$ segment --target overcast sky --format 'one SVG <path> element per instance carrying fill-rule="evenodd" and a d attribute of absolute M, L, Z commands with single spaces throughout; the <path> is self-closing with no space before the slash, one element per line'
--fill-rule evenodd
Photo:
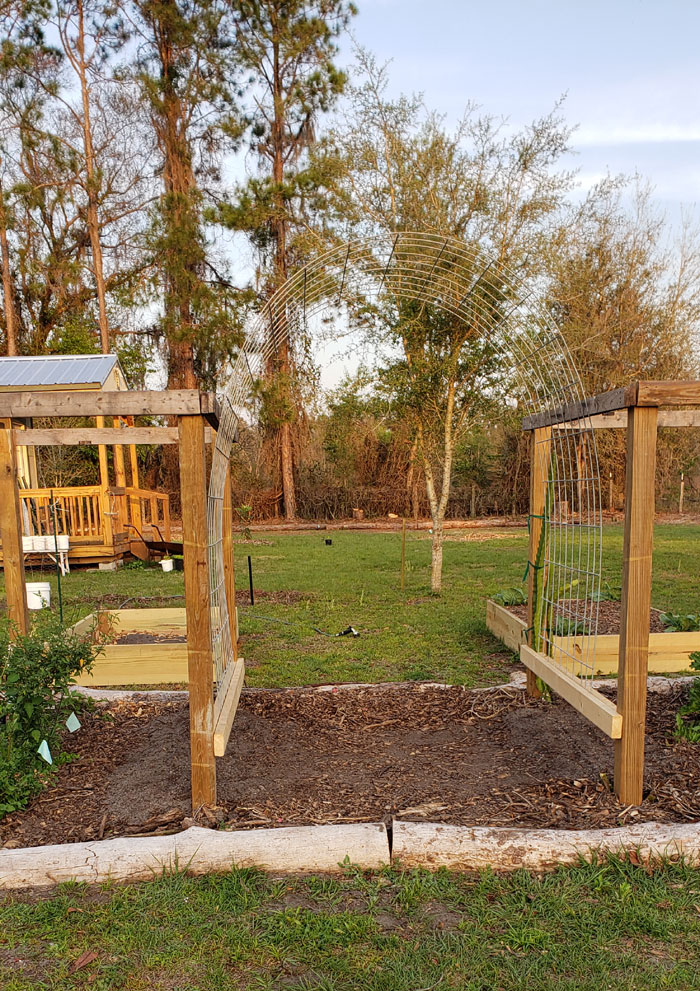
<path fill-rule="evenodd" d="M 478 102 L 484 112 L 508 118 L 516 126 L 547 113 L 561 95 L 568 94 L 563 112 L 569 123 L 580 125 L 572 140 L 577 152 L 574 162 L 586 187 L 608 171 L 643 174 L 653 182 L 656 199 L 675 223 L 682 203 L 693 207 L 694 216 L 700 216 L 700 75 L 700 1 L 696 0 L 502 0 L 492 3 L 467 0 L 356 0 L 360 11 L 351 28 L 358 42 L 375 53 L 380 61 L 393 60 L 390 72 L 393 92 L 423 92 L 429 108 L 445 113 L 450 123 L 458 119 L 468 101 Z M 344 45 L 344 58 L 349 57 L 349 45 Z"/>

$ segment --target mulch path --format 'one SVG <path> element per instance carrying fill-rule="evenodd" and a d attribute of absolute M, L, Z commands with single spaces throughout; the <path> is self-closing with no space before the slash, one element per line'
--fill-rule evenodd
<path fill-rule="evenodd" d="M 619 601 L 602 601 L 597 603 L 598 611 L 598 618 L 597 633 L 601 635 L 610 634 L 619 634 L 621 605 Z M 591 604 L 576 600 L 561 600 L 561 606 L 570 611 L 572 618 L 595 615 L 595 611 L 591 612 Z M 665 633 L 665 627 L 660 618 L 661 613 L 653 608 L 650 614 L 650 633 Z M 513 605 L 506 608 L 523 620 L 527 621 L 527 605 Z"/>
<path fill-rule="evenodd" d="M 566 703 L 529 699 L 524 692 L 509 688 L 483 692 L 409 684 L 396 687 L 317 690 L 247 691 L 243 694 L 226 756 L 217 761 L 219 810 L 202 812 L 197 821 L 215 826 L 221 819 L 235 828 L 297 824 L 387 820 L 391 817 L 472 825 L 590 828 L 646 821 L 700 820 L 700 746 L 673 740 L 674 719 L 688 689 L 679 684 L 649 698 L 646 750 L 646 799 L 640 807 L 623 809 L 610 789 L 613 771 L 613 744 Z M 174 831 L 191 824 L 187 701 L 148 701 L 145 696 L 139 701 L 100 703 L 91 715 L 82 716 L 84 727 L 68 744 L 80 751 L 80 759 L 59 769 L 56 784 L 41 794 L 27 810 L 0 819 L 0 843 L 22 846 Z"/>

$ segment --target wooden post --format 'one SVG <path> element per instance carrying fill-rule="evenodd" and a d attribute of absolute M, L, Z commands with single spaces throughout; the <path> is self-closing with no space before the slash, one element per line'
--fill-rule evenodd
<path fill-rule="evenodd" d="M 531 431 L 530 448 L 530 506 L 528 559 L 529 563 L 528 576 L 527 635 L 529 645 L 533 647 L 534 603 L 535 573 L 534 565 L 542 529 L 546 497 L 546 489 L 549 473 L 552 444 L 552 427 L 543 427 Z M 537 676 L 528 668 L 527 673 L 527 691 L 530 696 L 538 698 L 541 694 L 537 686 Z"/>
<path fill-rule="evenodd" d="M 608 496 L 609 510 L 612 512 L 614 508 L 613 483 L 613 475 L 612 471 L 609 471 L 609 489 Z"/>
<path fill-rule="evenodd" d="M 29 622 L 26 595 L 23 545 L 19 494 L 17 485 L 12 433 L 10 429 L 0 428 L 0 539 L 2 543 L 6 595 L 9 617 L 16 631 L 25 635 L 29 628 Z"/>
<path fill-rule="evenodd" d="M 111 503 L 109 493 L 109 475 L 106 445 L 98 445 L 98 453 L 100 476 L 100 500 L 102 520 L 102 528 L 104 544 L 109 547 L 114 548 L 113 523 L 111 513 Z M 96 428 L 105 428 L 105 416 L 96 416 Z"/>
<path fill-rule="evenodd" d="M 229 464 L 226 477 L 223 502 L 222 523 L 222 549 L 225 583 L 226 600 L 229 617 L 229 627 L 233 651 L 234 661 L 238 660 L 238 637 L 235 586 L 233 524 L 231 489 L 231 472 Z"/>
<path fill-rule="evenodd" d="M 684 478 L 684 472 L 681 472 L 680 484 L 679 503 L 679 514 L 683 514 L 684 498 L 684 489 L 685 485 Z"/>
<path fill-rule="evenodd" d="M 192 804 L 195 811 L 204 805 L 216 806 L 216 772 L 214 750 L 213 660 L 211 641 L 211 629 L 206 492 L 206 467 L 204 419 L 196 414 L 178 417 L 180 444 L 179 454 L 184 556 L 184 572 L 186 603 L 189 693 Z"/>
<path fill-rule="evenodd" d="M 622 738 L 615 743 L 614 785 L 616 794 L 624 805 L 639 805 L 643 797 L 644 746 L 647 685 L 654 512 L 655 506 L 655 476 L 658 408 L 654 407 L 631 407 L 628 412 L 621 615 L 619 650 L 617 711 L 622 715 Z"/>
<path fill-rule="evenodd" d="M 139 479 L 138 462 L 136 445 L 132 444 L 129 447 L 129 451 L 131 474 L 131 484 L 133 488 L 139 488 Z M 127 424 L 130 428 L 134 428 L 134 417 L 129 415 L 126 419 Z"/>
<path fill-rule="evenodd" d="M 112 447 L 113 455 L 115 487 L 124 489 L 126 486 L 126 476 L 124 454 L 124 447 L 121 443 Z M 115 529 L 119 532 L 123 532 L 125 523 L 127 518 L 127 513 L 125 504 L 126 500 L 125 495 L 119 495 L 115 497 L 115 505 L 117 509 L 117 514 L 115 518 L 118 525 Z M 115 416 L 112 419 L 114 429 L 122 429 L 121 417 Z"/>

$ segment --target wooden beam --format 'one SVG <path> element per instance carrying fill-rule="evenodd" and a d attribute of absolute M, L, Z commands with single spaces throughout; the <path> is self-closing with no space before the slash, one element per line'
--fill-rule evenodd
<path fill-rule="evenodd" d="M 217 694 L 215 709 L 214 751 L 215 757 L 224 757 L 227 746 L 244 681 L 245 669 L 243 658 L 239 658 L 236 662 L 228 665 Z"/>
<path fill-rule="evenodd" d="M 29 620 L 26 595 L 24 560 L 20 504 L 16 475 L 15 456 L 11 430 L 2 427 L 0 431 L 0 539 L 2 543 L 6 596 L 9 618 L 14 628 L 11 632 L 27 633 L 29 629 Z"/>
<path fill-rule="evenodd" d="M 629 401 L 636 393 L 636 383 L 635 386 L 617 389 L 592 397 L 566 404 L 559 407 L 523 418 L 522 430 L 529 430 L 580 419 L 597 414 L 627 408 L 634 403 Z"/>
<path fill-rule="evenodd" d="M 649 641 L 649 625 L 651 594 L 657 428 L 658 410 L 652 406 L 630 408 L 628 419 L 626 468 L 625 513 L 621 607 L 620 646 L 617 708 L 623 719 L 623 734 L 615 748 L 614 786 L 616 794 L 625 805 L 639 805 L 643 796 L 644 748 Z"/>
<path fill-rule="evenodd" d="M 33 429 L 14 431 L 16 443 L 20 446 L 30 447 L 43 446 L 69 446 L 123 443 L 127 438 L 130 446 L 139 445 L 154 445 L 177 444 L 179 440 L 177 427 L 139 427 L 129 428 L 128 438 L 124 436 L 123 431 L 112 428 L 87 428 L 61 428 Z M 211 444 L 213 435 L 211 428 L 207 427 L 205 431 L 205 442 Z"/>
<path fill-rule="evenodd" d="M 170 390 L 166 391 L 138 391 L 36 392 L 28 391 L 0 394 L 0 417 L 26 418 L 35 416 L 50 417 L 152 415 L 202 415 L 215 428 L 218 424 L 218 404 L 214 395 L 193 390 Z"/>
<path fill-rule="evenodd" d="M 486 604 L 486 625 L 490 632 L 504 643 L 513 652 L 518 653 L 521 645 L 525 639 L 525 632 L 528 624 L 512 613 L 508 609 L 489 599 Z"/>
<path fill-rule="evenodd" d="M 131 476 L 131 484 L 133 488 L 139 488 L 139 478 L 138 459 L 135 440 L 130 432 L 129 437 L 129 453 Z M 126 421 L 130 431 L 134 429 L 134 419 L 133 415 L 126 416 Z"/>
<path fill-rule="evenodd" d="M 585 420 L 570 421 L 566 423 L 553 425 L 553 429 L 564 431 L 568 430 L 605 429 L 622 429 L 627 427 L 627 410 L 621 410 L 610 413 L 598 414 Z M 658 415 L 658 427 L 672 428 L 691 427 L 700 427 L 700 410 L 689 409 L 681 410 L 664 410 L 660 409 Z"/>
<path fill-rule="evenodd" d="M 634 405 L 641 406 L 700 406 L 700 381 L 640 381 L 636 383 L 637 389 L 636 401 Z"/>
<path fill-rule="evenodd" d="M 543 518 L 546 501 L 546 490 L 552 455 L 552 428 L 547 426 L 533 430 L 530 439 L 530 503 L 529 516 L 528 573 L 527 642 L 532 647 L 539 647 L 534 642 L 534 594 L 536 573 L 535 564 L 543 523 Z M 527 691 L 530 696 L 539 698 L 540 692 L 537 686 L 537 676 L 528 668 L 527 675 Z"/>
<path fill-rule="evenodd" d="M 535 651 L 525 644 L 520 647 L 520 661 L 530 670 L 544 681 L 551 689 L 562 697 L 610 738 L 617 740 L 623 735 L 624 718 L 616 709 L 614 704 L 594 689 L 587 688 L 582 681 L 568 673 L 565 669 L 550 658 Z"/>
<path fill-rule="evenodd" d="M 234 559 L 233 526 L 230 464 L 226 474 L 222 511 L 222 550 L 227 608 L 229 620 L 229 628 L 234 661 L 238 659 L 238 647 Z"/>
<path fill-rule="evenodd" d="M 209 582 L 206 468 L 206 456 L 204 438 L 204 419 L 199 415 L 179 417 L 180 449 L 179 453 L 184 555 L 184 573 L 186 601 L 190 723 L 192 801 L 194 811 L 204 805 L 216 806 L 216 772 L 214 746 L 213 660 L 211 642 L 211 611 Z"/>

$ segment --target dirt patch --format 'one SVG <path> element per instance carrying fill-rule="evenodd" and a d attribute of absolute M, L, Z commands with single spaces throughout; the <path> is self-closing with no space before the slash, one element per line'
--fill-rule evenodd
<path fill-rule="evenodd" d="M 183 634 L 176 634 L 171 632 L 157 633 L 146 631 L 139 632 L 130 632 L 122 634 L 113 642 L 117 645 L 145 644 L 164 643 L 186 643 L 188 638 Z"/>
<path fill-rule="evenodd" d="M 596 606 L 598 611 L 598 618 L 597 633 L 601 635 L 612 634 L 619 634 L 621 609 L 620 601 L 603 601 L 596 604 L 579 600 L 561 600 L 560 604 L 564 610 L 563 615 L 570 616 L 574 620 L 586 618 L 588 626 L 591 626 L 590 617 L 595 617 Z M 665 633 L 665 627 L 660 618 L 659 610 L 652 609 L 650 616 L 650 633 Z M 521 619 L 527 622 L 527 605 L 514 605 L 505 607 Z"/>
<path fill-rule="evenodd" d="M 625 822 L 700 820 L 700 746 L 673 740 L 674 719 L 688 689 L 676 685 L 669 693 L 649 695 L 645 784 L 648 796 L 639 809 L 623 809 L 607 786 L 613 775 L 613 744 L 565 702 L 533 700 L 517 689 L 480 692 L 408 684 L 397 688 L 366 688 L 337 691 L 251 691 L 243 694 L 226 756 L 217 761 L 218 793 L 224 820 L 232 828 L 297 824 L 386 820 L 394 814 L 404 818 L 464 824 L 578 828 L 612 826 Z M 80 750 L 81 759 L 59 769 L 55 786 L 42 793 L 25 812 L 9 814 L 0 823 L 0 841 L 19 840 L 24 846 L 66 842 L 118 835 L 178 831 L 190 808 L 188 710 L 186 701 L 143 701 L 101 704 L 70 744 Z"/>

